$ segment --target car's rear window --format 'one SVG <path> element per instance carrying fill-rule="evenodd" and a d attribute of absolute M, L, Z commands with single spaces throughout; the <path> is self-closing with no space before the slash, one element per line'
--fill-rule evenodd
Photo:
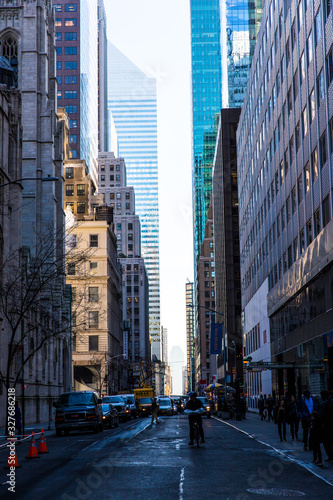
<path fill-rule="evenodd" d="M 64 394 L 60 396 L 59 401 L 59 406 L 69 406 L 95 404 L 94 395 L 90 393 L 79 393 L 75 394 Z"/>
<path fill-rule="evenodd" d="M 159 399 L 158 401 L 159 405 L 167 406 L 171 406 L 171 401 L 168 399 Z"/>
<path fill-rule="evenodd" d="M 118 403 L 124 403 L 124 401 L 122 397 L 118 396 L 106 396 L 108 397 L 104 397 L 103 400 L 104 403 L 113 403 L 111 404 Z"/>
<path fill-rule="evenodd" d="M 151 403 L 152 402 L 151 398 L 140 398 L 140 403 L 145 404 Z"/>

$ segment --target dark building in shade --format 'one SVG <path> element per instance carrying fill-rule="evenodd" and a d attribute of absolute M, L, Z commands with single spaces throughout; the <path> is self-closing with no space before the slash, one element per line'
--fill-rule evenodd
<path fill-rule="evenodd" d="M 239 244 L 238 203 L 237 170 L 236 132 L 240 114 L 240 108 L 221 109 L 213 170 L 213 210 L 214 232 L 215 272 L 215 297 L 216 311 L 224 314 L 224 331 L 226 348 L 231 346 L 232 350 L 226 349 L 227 361 L 226 365 L 229 377 L 228 382 L 234 382 L 236 373 L 235 367 L 236 353 L 241 354 L 242 339 L 241 322 L 240 259 Z M 223 355 L 219 356 L 217 369 L 218 381 L 224 381 L 223 365 Z M 242 359 L 237 367 L 237 374 L 242 375 Z M 216 321 L 222 321 L 217 314 Z"/>

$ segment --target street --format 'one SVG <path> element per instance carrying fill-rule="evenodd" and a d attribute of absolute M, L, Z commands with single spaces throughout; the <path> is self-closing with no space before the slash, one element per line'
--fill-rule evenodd
<path fill-rule="evenodd" d="M 41 499 L 53 500 L 88 499 L 96 496 L 100 499 L 204 499 L 243 500 L 271 498 L 277 496 L 302 497 L 306 499 L 326 500 L 333 497 L 333 486 L 255 440 L 214 418 L 203 420 L 206 443 L 199 448 L 188 446 L 188 421 L 185 415 L 162 418 L 160 425 L 149 426 L 150 419 L 133 420 L 115 430 L 105 430 L 102 434 L 72 433 L 67 437 L 56 438 L 54 434 L 47 437 L 48 453 L 37 459 L 26 460 L 28 443 L 17 446 L 17 455 L 20 468 L 16 470 L 16 494 L 7 492 L 6 476 L 7 471 L 2 468 L 0 498 Z M 1 451 L 2 462 L 6 462 L 5 451 Z"/>

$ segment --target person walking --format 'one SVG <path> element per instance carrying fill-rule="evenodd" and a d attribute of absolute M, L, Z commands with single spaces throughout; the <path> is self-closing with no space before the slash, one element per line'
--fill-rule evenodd
<path fill-rule="evenodd" d="M 268 421 L 269 423 L 272 419 L 273 421 L 273 416 L 274 402 L 272 397 L 271 394 L 269 394 L 266 402 L 267 408 L 268 417 Z"/>
<path fill-rule="evenodd" d="M 292 395 L 288 404 L 287 405 L 287 422 L 290 426 L 290 429 L 292 440 L 298 439 L 299 419 L 299 414 L 295 396 Z"/>
<path fill-rule="evenodd" d="M 307 451 L 308 447 L 308 441 L 309 431 L 311 423 L 311 413 L 318 410 L 319 405 L 317 399 L 311 396 L 310 390 L 305 390 L 301 399 L 300 404 L 300 410 L 299 408 L 303 432 L 303 437 L 304 451 Z"/>
<path fill-rule="evenodd" d="M 318 411 L 313 411 L 311 414 L 310 432 L 309 441 L 309 445 L 313 452 L 313 463 L 320 466 L 323 465 L 321 449 L 320 444 L 322 441 L 322 426 Z"/>
<path fill-rule="evenodd" d="M 158 415 L 159 405 L 156 398 L 153 398 L 152 405 L 152 412 L 151 425 L 153 425 L 155 419 L 157 424 L 161 423 L 160 422 L 158 418 Z"/>
<path fill-rule="evenodd" d="M 240 408 L 243 420 L 244 419 L 246 419 L 246 415 L 247 407 L 246 397 L 243 395 L 240 400 Z"/>
<path fill-rule="evenodd" d="M 321 396 L 322 400 L 319 406 L 319 416 L 321 421 L 323 433 L 323 445 L 328 458 L 324 460 L 328 462 L 333 462 L 333 401 L 330 397 L 328 390 L 321 390 Z"/>
<path fill-rule="evenodd" d="M 15 426 L 19 436 L 23 435 L 22 434 L 22 418 L 21 409 L 20 409 L 18 400 L 15 400 Z"/>
<path fill-rule="evenodd" d="M 259 415 L 261 418 L 261 422 L 264 418 L 264 399 L 262 394 L 261 394 L 258 403 Z"/>
<path fill-rule="evenodd" d="M 285 400 L 281 399 L 276 408 L 275 418 L 275 422 L 278 426 L 278 431 L 281 443 L 284 439 L 286 442 L 286 413 Z"/>

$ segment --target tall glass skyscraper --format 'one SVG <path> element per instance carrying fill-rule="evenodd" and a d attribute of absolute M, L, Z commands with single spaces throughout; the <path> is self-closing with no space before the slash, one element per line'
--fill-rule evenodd
<path fill-rule="evenodd" d="M 65 107 L 69 119 L 70 133 L 70 157 L 74 159 L 85 159 L 93 179 L 97 185 L 98 128 L 98 39 L 97 0 L 74 0 L 70 3 L 65 0 L 54 0 L 53 4 L 55 20 L 55 33 L 57 57 L 56 70 L 58 84 L 57 107 Z"/>
<path fill-rule="evenodd" d="M 112 115 L 118 139 L 119 156 L 125 158 L 127 169 L 127 184 L 135 187 L 136 213 L 140 216 L 141 226 L 141 254 L 144 259 L 149 279 L 149 330 L 152 343 L 152 354 L 161 360 L 160 329 L 160 288 L 159 265 L 159 217 L 158 194 L 158 169 L 156 80 L 149 77 L 136 66 L 112 44 L 108 44 L 108 75 L 109 79 L 108 100 L 109 109 Z"/>
<path fill-rule="evenodd" d="M 193 148 L 192 154 L 193 184 L 194 249 L 196 262 L 200 254 L 200 246 L 204 236 L 204 232 L 212 190 L 212 166 L 214 157 L 218 115 L 222 107 L 241 107 L 248 79 L 252 56 L 259 27 L 262 13 L 262 0 L 251 2 L 240 0 L 190 0 L 191 14 L 192 88 L 192 106 L 193 120 L 192 124 Z"/>

